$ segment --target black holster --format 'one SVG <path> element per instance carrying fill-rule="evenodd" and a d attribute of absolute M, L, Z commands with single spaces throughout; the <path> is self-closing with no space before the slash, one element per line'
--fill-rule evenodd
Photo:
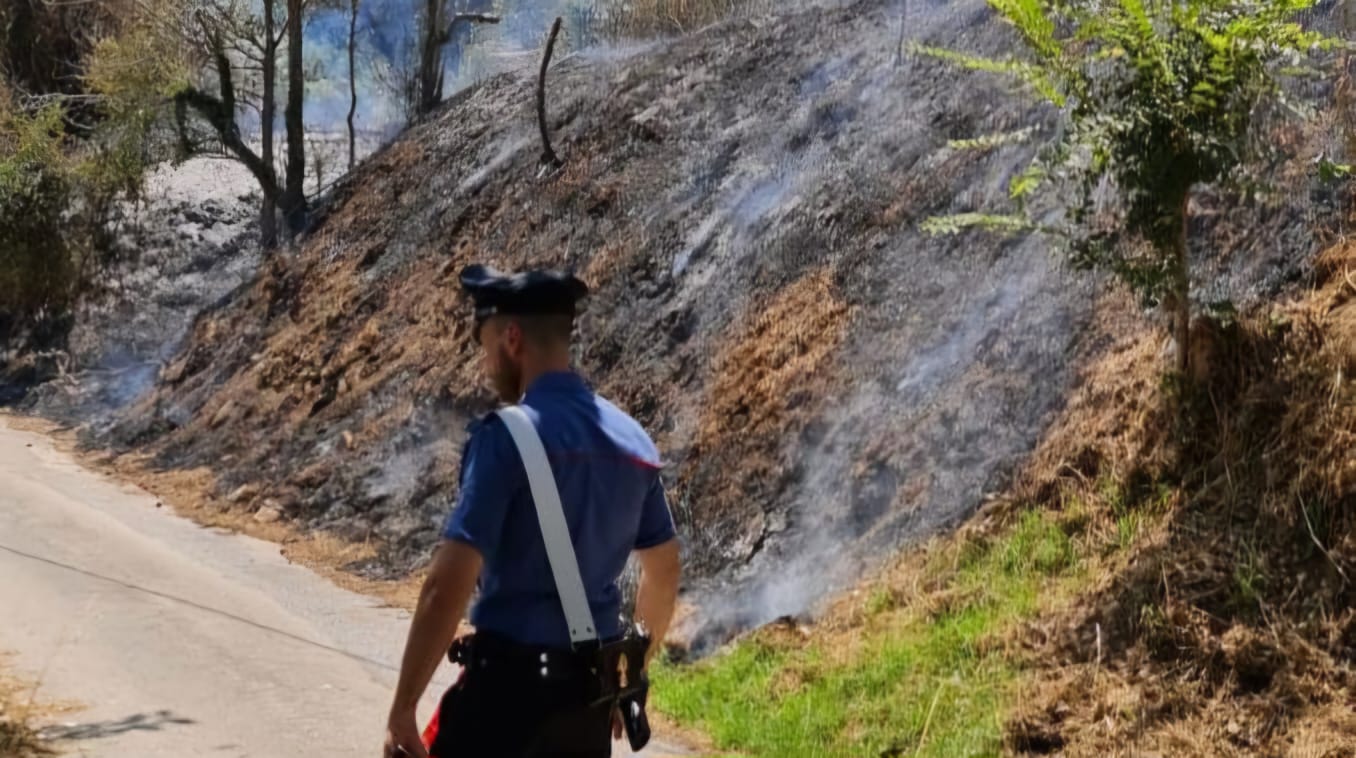
<path fill-rule="evenodd" d="M 595 654 L 592 669 L 595 679 L 596 693 L 590 705 L 602 705 L 609 702 L 619 709 L 631 748 L 637 752 L 648 743 L 651 734 L 645 710 L 649 686 L 649 681 L 644 669 L 652 638 L 638 626 L 632 624 L 621 639 L 599 645 Z"/>
<path fill-rule="evenodd" d="M 633 751 L 638 752 L 650 741 L 651 733 L 646 712 L 646 706 L 649 684 L 647 673 L 641 673 L 642 685 L 640 689 L 632 694 L 624 695 L 619 699 L 618 705 L 630 746 Z"/>

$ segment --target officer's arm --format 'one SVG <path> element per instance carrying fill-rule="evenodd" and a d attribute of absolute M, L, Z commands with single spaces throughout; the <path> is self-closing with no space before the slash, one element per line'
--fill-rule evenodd
<path fill-rule="evenodd" d="M 422 589 L 407 641 L 393 707 L 392 714 L 412 714 L 444 655 L 454 639 L 458 625 L 468 605 L 483 563 L 482 554 L 474 547 L 459 540 L 444 540 L 436 551 Z"/>
<path fill-rule="evenodd" d="M 644 624 L 651 636 L 652 642 L 646 658 L 647 664 L 660 647 L 673 617 L 680 582 L 681 572 L 678 539 L 672 538 L 660 544 L 635 551 L 641 570 L 641 575 L 637 593 L 635 613 L 638 621 Z"/>

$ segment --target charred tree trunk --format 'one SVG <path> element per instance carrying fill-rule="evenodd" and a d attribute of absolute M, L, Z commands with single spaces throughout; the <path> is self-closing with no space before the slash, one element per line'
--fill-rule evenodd
<path fill-rule="evenodd" d="M 276 0 L 263 0 L 264 30 L 262 57 L 261 148 L 262 158 L 269 172 L 276 178 L 274 144 L 274 130 L 276 119 L 276 66 L 279 41 L 275 27 Z M 261 244 L 267 250 L 277 245 L 277 211 L 280 198 L 276 192 L 271 193 L 265 188 L 260 211 Z"/>
<path fill-rule="evenodd" d="M 900 9 L 899 14 L 899 31 L 895 53 L 894 65 L 897 69 L 903 62 L 907 11 L 907 0 L 898 0 Z"/>
<path fill-rule="evenodd" d="M 421 116 L 431 112 L 442 101 L 444 78 L 443 46 L 452 41 L 461 40 L 464 45 L 463 35 L 472 23 L 498 24 L 501 17 L 492 14 L 477 12 L 456 13 L 443 25 L 443 0 L 427 0 L 425 12 L 425 25 L 419 72 L 419 99 L 417 113 Z M 489 4 L 481 0 L 471 4 L 475 8 L 488 8 Z M 456 60 L 459 67 L 463 52 L 460 46 L 456 50 Z"/>
<path fill-rule="evenodd" d="M 458 4 L 463 11 L 456 13 L 446 25 L 442 41 L 446 47 L 445 54 L 446 68 L 450 70 L 454 77 L 459 75 L 472 34 L 472 23 L 499 23 L 499 17 L 490 14 L 494 4 L 492 0 L 461 0 Z"/>
<path fill-rule="evenodd" d="M 219 37 L 208 34 L 208 38 L 213 49 L 212 56 L 218 79 L 219 95 L 214 96 L 191 87 L 181 91 L 174 97 L 176 122 L 181 142 L 188 153 L 187 109 L 191 108 L 200 114 L 214 130 L 226 151 L 242 163 L 259 183 L 265 198 L 277 198 L 280 190 L 275 172 L 271 164 L 254 152 L 242 138 L 235 120 L 236 104 L 232 68 Z"/>
<path fill-rule="evenodd" d="M 287 0 L 288 90 L 284 115 L 287 138 L 287 150 L 285 183 L 281 204 L 290 237 L 295 236 L 306 226 L 307 204 L 304 190 L 305 168 L 305 146 L 303 102 L 305 84 L 303 54 L 303 0 Z"/>
<path fill-rule="evenodd" d="M 551 29 L 546 45 L 540 69 L 537 91 L 537 109 L 539 126 L 543 145 L 543 151 L 541 159 L 542 164 L 553 167 L 561 165 L 561 161 L 551 145 L 549 130 L 545 107 L 545 79 L 556 40 L 562 24 L 562 18 L 557 17 Z"/>
<path fill-rule="evenodd" d="M 356 159 L 355 117 L 357 105 L 357 99 L 355 69 L 355 55 L 356 21 L 359 4 L 359 0 L 351 0 L 350 25 L 348 43 L 348 69 L 350 92 L 350 106 L 347 117 L 348 137 L 348 170 L 352 171 L 355 165 Z"/>
<path fill-rule="evenodd" d="M 424 28 L 419 73 L 419 97 L 417 114 L 422 116 L 430 112 L 441 100 L 440 90 L 442 63 L 441 52 L 442 0 L 425 0 Z"/>

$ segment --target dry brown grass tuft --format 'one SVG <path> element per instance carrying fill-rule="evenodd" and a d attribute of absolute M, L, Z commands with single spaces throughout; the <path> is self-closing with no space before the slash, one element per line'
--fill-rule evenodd
<path fill-rule="evenodd" d="M 771 10 L 776 5 L 767 0 L 615 0 L 609 4 L 603 15 L 603 34 L 614 39 L 630 38 L 634 39 L 673 34 L 684 34 L 728 18 L 740 15 L 750 15 Z"/>
<path fill-rule="evenodd" d="M 844 338 L 852 312 L 835 291 L 829 271 L 818 271 L 806 276 L 786 288 L 762 308 L 757 308 L 751 326 L 722 352 L 716 362 L 710 409 L 703 417 L 697 441 L 698 449 L 720 449 L 732 436 L 773 432 L 780 435 L 787 414 L 795 407 L 800 386 L 823 369 Z"/>
<path fill-rule="evenodd" d="M 707 397 L 690 457 L 704 462 L 680 481 L 679 491 L 699 483 L 707 493 L 697 505 L 699 523 L 716 528 L 754 524 L 724 543 L 733 554 L 747 556 L 762 536 L 761 512 L 751 512 L 760 499 L 749 496 L 749 487 L 772 486 L 789 475 L 793 464 L 784 457 L 785 439 L 799 432 L 814 416 L 828 389 L 840 378 L 839 368 L 832 361 L 848 332 L 854 310 L 836 290 L 828 269 L 808 273 L 764 301 L 750 306 L 748 325 L 729 339 L 715 359 Z M 741 460 L 737 477 L 725 462 Z"/>
<path fill-rule="evenodd" d="M 49 714 L 33 702 L 33 686 L 0 674 L 0 755 L 9 758 L 36 758 L 53 754 L 52 749 L 40 738 L 36 721 Z M 0 655 L 0 665 L 5 659 Z"/>

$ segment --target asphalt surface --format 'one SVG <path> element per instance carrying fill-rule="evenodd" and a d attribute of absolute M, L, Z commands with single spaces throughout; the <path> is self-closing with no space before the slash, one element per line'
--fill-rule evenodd
<path fill-rule="evenodd" d="M 158 507 L 153 496 L 85 469 L 41 435 L 14 429 L 0 415 L 0 651 L 12 652 L 14 672 L 37 681 L 37 699 L 75 704 L 76 709 L 45 730 L 67 754 L 137 758 L 161 756 L 377 756 L 409 616 L 339 587 L 282 557 L 277 544 L 207 529 Z M 455 670 L 445 663 L 421 709 L 421 724 L 432 710 L 435 695 L 453 681 Z M 676 754 L 675 748 L 657 746 L 659 754 Z"/>

